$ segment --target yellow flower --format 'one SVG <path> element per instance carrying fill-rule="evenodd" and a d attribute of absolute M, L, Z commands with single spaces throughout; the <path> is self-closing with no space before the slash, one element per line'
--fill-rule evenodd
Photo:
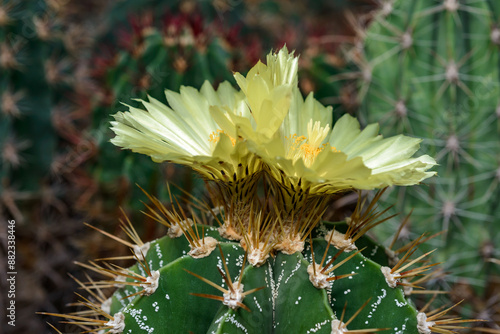
<path fill-rule="evenodd" d="M 228 106 L 215 105 L 210 108 L 213 117 L 229 136 L 235 137 L 239 136 L 257 138 L 268 140 L 278 131 L 289 111 L 294 89 L 297 87 L 297 80 L 298 58 L 293 53 L 289 53 L 285 46 L 280 51 L 274 54 L 270 52 L 267 57 L 267 65 L 259 62 L 251 69 L 245 77 L 238 72 L 234 76 L 245 97 L 245 105 L 240 104 L 236 110 Z"/>
<path fill-rule="evenodd" d="M 211 109 L 214 116 L 224 130 L 239 129 L 238 135 L 245 139 L 250 150 L 262 158 L 266 165 L 266 169 L 275 181 L 275 190 L 281 193 L 280 198 L 286 212 L 291 212 L 307 205 L 306 196 L 327 195 L 354 189 L 372 189 L 395 185 L 414 185 L 436 173 L 427 171 L 437 163 L 427 155 L 412 157 L 419 147 L 421 140 L 401 135 L 388 138 L 384 138 L 378 134 L 378 124 L 371 124 L 361 131 L 359 121 L 346 114 L 332 127 L 331 108 L 321 105 L 311 94 L 304 100 L 296 86 L 292 88 L 289 109 L 279 127 L 273 127 L 274 132 L 263 135 L 256 122 L 252 123 L 253 112 L 238 115 L 226 108 L 224 113 L 215 107 Z"/>
<path fill-rule="evenodd" d="M 371 124 L 361 131 L 359 123 L 356 119 L 348 115 L 344 115 L 330 131 L 330 124 L 323 124 L 312 117 L 307 124 L 307 129 L 300 134 L 289 132 L 274 136 L 273 141 L 252 146 L 254 151 L 268 164 L 274 177 L 280 181 L 283 172 L 294 186 L 300 183 L 302 188 L 308 188 L 311 192 L 332 193 L 352 189 L 368 189 L 381 188 L 393 185 L 414 185 L 436 173 L 426 171 L 437 163 L 428 155 L 412 158 L 413 154 L 418 150 L 421 140 L 401 135 L 384 139 L 378 132 L 378 124 Z"/>
<path fill-rule="evenodd" d="M 247 149 L 244 142 L 236 140 L 236 137 L 227 135 L 212 118 L 209 111 L 210 106 L 219 106 L 223 105 L 235 110 L 243 103 L 244 95 L 238 92 L 227 82 L 221 83 L 216 91 L 208 82 L 205 82 L 199 91 L 191 87 L 181 87 L 180 93 L 169 91 L 164 92 L 170 107 L 151 97 L 146 101 L 140 100 L 146 110 L 128 106 L 129 111 L 115 113 L 111 128 L 117 136 L 110 140 L 113 144 L 132 151 L 148 155 L 156 162 L 168 161 L 190 166 L 205 176 L 210 179 L 223 181 L 255 173 L 261 170 L 260 163 Z"/>

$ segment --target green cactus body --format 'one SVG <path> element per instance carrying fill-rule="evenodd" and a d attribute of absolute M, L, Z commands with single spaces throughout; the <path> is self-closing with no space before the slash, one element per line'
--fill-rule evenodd
<path fill-rule="evenodd" d="M 443 260 L 453 256 L 457 262 L 453 266 L 463 266 L 463 274 L 477 276 L 476 258 L 480 251 L 477 247 L 487 242 L 498 243 L 494 238 L 495 225 L 500 218 L 497 202 L 500 191 L 500 130 L 499 126 L 500 110 L 499 27 L 498 22 L 499 10 L 497 1 L 420 0 L 416 1 L 387 1 L 366 32 L 363 69 L 372 74 L 360 83 L 363 92 L 360 116 L 368 122 L 379 121 L 385 134 L 404 133 L 424 138 L 423 145 L 438 161 L 438 178 L 430 179 L 428 188 L 396 189 L 392 194 L 398 197 L 396 210 L 407 213 L 413 209 L 411 230 L 418 234 L 427 231 L 447 230 L 447 250 L 441 253 Z M 397 202 L 391 196 L 391 203 Z"/>
<path fill-rule="evenodd" d="M 215 228 L 205 227 L 205 237 L 217 237 L 231 277 L 235 282 L 240 279 L 245 291 L 262 288 L 246 296 L 242 301 L 249 311 L 239 307 L 234 309 L 216 300 L 196 296 L 191 294 L 222 295 L 215 288 L 190 275 L 187 270 L 228 289 L 217 268 L 224 271 L 223 263 L 220 252 L 216 249 L 205 257 L 196 259 L 189 255 L 190 246 L 184 237 L 172 238 L 167 236 L 151 242 L 145 258 L 151 272 L 155 270 L 159 272 L 158 287 L 150 296 L 142 295 L 127 298 L 123 297 L 139 292 L 143 288 L 136 286 L 127 286 L 119 288 L 113 293 L 111 306 L 104 310 L 112 316 L 121 313 L 125 316 L 123 333 L 291 333 L 332 333 L 332 321 L 340 318 L 345 307 L 344 323 L 360 309 L 361 311 L 347 327 L 351 329 L 388 328 L 394 333 L 418 333 L 417 312 L 400 287 L 393 288 L 389 286 L 381 270 L 381 264 L 373 261 L 381 257 L 387 266 L 388 260 L 382 247 L 365 237 L 359 239 L 359 244 L 369 245 L 362 252 L 356 254 L 332 272 L 330 276 L 349 275 L 344 278 L 334 281 L 325 288 L 317 288 L 311 283 L 307 267 L 314 261 L 310 245 L 303 251 L 288 255 L 280 252 L 260 266 L 246 265 L 241 273 L 246 252 L 240 244 L 221 238 Z M 315 230 L 312 244 L 316 263 L 323 256 L 328 244 L 324 231 L 333 226 L 338 230 L 345 229 L 347 225 L 343 222 L 334 224 L 326 223 Z M 337 254 L 338 250 L 332 246 L 327 249 L 325 264 Z M 343 252 L 331 265 L 339 263 L 356 252 Z M 129 269 L 147 277 L 144 267 L 135 265 Z"/>
<path fill-rule="evenodd" d="M 47 16 L 52 13 L 43 1 L 27 1 L 22 5 L 13 3 L 1 9 L 6 13 L 5 22 L 0 22 L 0 122 L 2 126 L 2 138 L 0 139 L 2 188 L 14 186 L 25 191 L 37 191 L 41 185 L 41 179 L 47 175 L 50 169 L 56 146 L 58 136 L 52 128 L 51 111 L 57 93 L 49 83 L 44 68 L 55 50 L 60 53 L 64 52 L 60 41 L 44 40 L 37 29 L 36 22 L 42 18 L 37 16 L 44 12 Z"/>

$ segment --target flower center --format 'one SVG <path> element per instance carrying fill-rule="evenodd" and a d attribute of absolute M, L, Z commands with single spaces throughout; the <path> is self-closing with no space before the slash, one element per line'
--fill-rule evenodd
<path fill-rule="evenodd" d="M 327 143 L 322 143 L 327 136 L 330 130 L 330 126 L 321 127 L 320 121 L 316 121 L 313 126 L 313 120 L 311 119 L 307 126 L 307 136 L 299 136 L 295 134 L 285 138 L 288 142 L 287 158 L 292 159 L 295 163 L 298 159 L 302 158 L 306 166 L 310 167 L 313 163 L 317 155 L 327 147 L 330 145 Z M 331 146 L 331 149 L 335 152 L 339 152 L 335 147 Z"/>

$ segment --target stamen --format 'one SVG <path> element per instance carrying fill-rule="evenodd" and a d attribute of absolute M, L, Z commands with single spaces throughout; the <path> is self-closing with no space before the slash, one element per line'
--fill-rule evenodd
<path fill-rule="evenodd" d="M 231 137 L 222 130 L 218 129 L 210 134 L 209 137 L 209 142 L 213 143 L 213 145 L 217 144 L 220 139 L 220 135 L 223 134 L 227 136 L 231 141 L 232 145 L 235 146 L 236 144 L 236 139 Z"/>
<path fill-rule="evenodd" d="M 325 127 L 321 127 L 321 123 L 317 121 L 313 123 L 312 118 L 307 125 L 307 136 L 294 134 L 284 138 L 288 141 L 287 158 L 293 160 L 294 162 L 301 158 L 302 158 L 307 167 L 308 166 L 312 165 L 317 155 L 327 147 L 329 143 L 321 144 L 330 132 L 330 126 L 328 123 Z M 331 147 L 333 152 L 339 152 L 335 147 Z"/>

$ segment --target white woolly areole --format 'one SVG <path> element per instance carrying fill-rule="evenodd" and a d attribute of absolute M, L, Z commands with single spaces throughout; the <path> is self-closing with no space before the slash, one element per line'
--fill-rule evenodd
<path fill-rule="evenodd" d="M 111 310 L 112 299 L 111 297 L 107 299 L 101 304 L 101 310 L 108 314 L 109 314 Z"/>
<path fill-rule="evenodd" d="M 186 229 L 194 224 L 193 220 L 190 218 L 186 219 L 188 220 L 183 220 L 176 224 L 172 224 L 170 228 L 168 229 L 167 234 L 170 238 L 177 238 L 183 235 L 183 227 L 185 231 Z M 182 229 L 181 227 L 182 224 Z"/>
<path fill-rule="evenodd" d="M 320 272 L 323 268 L 316 264 L 315 267 L 316 274 L 315 275 L 313 265 L 312 263 L 308 266 L 307 271 L 309 275 L 309 279 L 314 286 L 319 289 L 323 289 L 329 287 L 331 283 L 327 281 L 327 278 L 329 278 L 329 276 L 324 274 Z"/>
<path fill-rule="evenodd" d="M 491 41 L 495 44 L 500 45 L 500 29 L 496 27 L 492 29 L 490 37 L 491 37 Z"/>
<path fill-rule="evenodd" d="M 224 206 L 220 205 L 222 206 L 213 207 L 207 214 L 213 218 L 218 215 L 222 212 L 224 211 Z"/>
<path fill-rule="evenodd" d="M 345 234 L 342 233 L 335 230 L 332 230 L 325 235 L 325 240 L 330 242 L 334 247 L 345 252 L 350 252 L 354 250 L 358 250 L 351 238 L 345 238 Z M 333 232 L 333 237 L 332 235 Z"/>
<path fill-rule="evenodd" d="M 148 243 L 145 243 L 141 246 L 137 245 L 133 245 L 133 251 L 135 255 L 140 261 L 144 261 L 145 259 L 145 257 L 150 247 L 150 242 L 146 242 Z"/>
<path fill-rule="evenodd" d="M 247 258 L 249 262 L 250 263 L 255 267 L 260 267 L 269 257 L 269 253 L 264 250 L 266 246 L 265 243 L 261 242 L 259 244 L 259 248 L 251 247 Z"/>
<path fill-rule="evenodd" d="M 302 252 L 304 249 L 304 241 L 302 241 L 300 235 L 297 235 L 285 234 L 285 237 L 278 242 L 274 247 L 276 250 L 288 255 L 291 255 L 297 252 Z"/>
<path fill-rule="evenodd" d="M 151 272 L 151 276 L 148 276 L 145 283 L 141 284 L 141 287 L 144 288 L 144 294 L 149 296 L 150 295 L 154 293 L 158 287 L 158 283 L 160 276 L 160 272 L 156 270 Z"/>
<path fill-rule="evenodd" d="M 236 309 L 239 307 L 238 303 L 241 303 L 244 298 L 243 293 L 243 289 L 244 285 L 237 282 L 233 284 L 234 293 L 229 290 L 223 294 L 224 300 L 223 299 L 223 304 L 231 308 L 232 309 Z"/>
<path fill-rule="evenodd" d="M 114 281 L 119 282 L 126 282 L 126 278 L 125 276 L 117 275 L 114 280 Z M 117 283 L 115 283 L 114 286 L 118 288 L 121 288 L 125 286 L 125 284 Z"/>
<path fill-rule="evenodd" d="M 413 290 L 413 287 L 410 285 L 404 285 L 403 287 L 403 291 L 405 296 L 408 297 L 412 294 Z M 403 283 L 407 283 L 409 282 L 405 279 L 403 279 Z"/>
<path fill-rule="evenodd" d="M 394 266 L 399 262 L 399 258 L 398 257 L 394 251 L 388 248 L 384 248 L 385 250 L 386 255 L 388 256 L 388 260 L 389 266 Z"/>
<path fill-rule="evenodd" d="M 241 235 L 229 222 L 226 222 L 218 228 L 218 231 L 221 236 L 222 237 L 226 239 L 239 241 L 243 239 Z"/>
<path fill-rule="evenodd" d="M 125 323 L 124 321 L 125 317 L 123 313 L 119 312 L 113 316 L 113 320 L 108 321 L 105 325 L 105 326 L 109 326 L 111 327 L 108 332 L 109 333 L 118 334 L 122 333 L 125 328 Z"/>
<path fill-rule="evenodd" d="M 431 334 L 432 330 L 431 331 L 431 327 L 435 325 L 435 322 L 427 322 L 427 317 L 425 313 L 421 312 L 419 312 L 417 316 L 417 329 L 420 334 Z"/>
<path fill-rule="evenodd" d="M 389 287 L 394 288 L 396 287 L 400 277 L 401 277 L 401 275 L 397 273 L 391 273 L 391 268 L 384 266 L 381 267 L 381 272 L 382 272 Z"/>
<path fill-rule="evenodd" d="M 211 253 L 215 248 L 217 245 L 217 240 L 212 237 L 207 236 L 203 239 L 200 239 L 199 242 L 204 242 L 198 247 L 194 247 L 190 245 L 191 250 L 188 253 L 191 257 L 196 258 L 203 258 L 211 254 Z"/>
<path fill-rule="evenodd" d="M 331 334 L 342 334 L 348 332 L 348 331 L 345 324 L 339 320 L 335 319 L 331 321 L 331 327 L 332 329 Z"/>

